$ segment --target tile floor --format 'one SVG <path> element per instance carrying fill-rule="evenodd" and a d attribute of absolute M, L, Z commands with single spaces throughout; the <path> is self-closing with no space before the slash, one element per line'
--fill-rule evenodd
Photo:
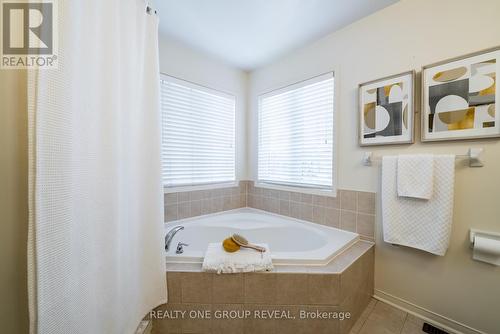
<path fill-rule="evenodd" d="M 423 334 L 422 328 L 424 321 L 416 316 L 407 313 L 383 302 L 372 299 L 371 301 L 352 329 L 350 334 Z"/>

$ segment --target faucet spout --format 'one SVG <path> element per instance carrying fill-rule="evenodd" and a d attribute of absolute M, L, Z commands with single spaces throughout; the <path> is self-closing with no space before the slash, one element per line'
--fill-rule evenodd
<path fill-rule="evenodd" d="M 173 238 L 177 232 L 184 229 L 184 227 L 182 226 L 177 226 L 173 228 L 166 234 L 165 239 L 165 251 L 168 251 Z"/>

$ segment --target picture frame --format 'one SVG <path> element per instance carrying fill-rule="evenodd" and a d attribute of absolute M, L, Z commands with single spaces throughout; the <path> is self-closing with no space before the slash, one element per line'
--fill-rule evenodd
<path fill-rule="evenodd" d="M 360 84 L 358 88 L 358 130 L 359 146 L 391 145 L 400 144 L 410 144 L 414 143 L 415 135 L 415 113 L 416 103 L 415 96 L 416 74 L 415 70 L 410 70 L 405 72 Z"/>
<path fill-rule="evenodd" d="M 500 110 L 497 101 L 500 95 L 500 88 L 497 84 L 497 75 L 500 70 L 500 46 L 426 65 L 422 69 L 422 78 L 421 87 L 422 91 L 421 134 L 421 141 L 425 142 L 495 138 L 500 137 Z"/>

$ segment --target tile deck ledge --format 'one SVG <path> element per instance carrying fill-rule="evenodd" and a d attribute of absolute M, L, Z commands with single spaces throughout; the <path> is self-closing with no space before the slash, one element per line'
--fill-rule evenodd
<path fill-rule="evenodd" d="M 340 274 L 359 258 L 375 245 L 373 242 L 365 240 L 360 240 L 350 247 L 334 258 L 331 262 L 324 266 L 305 266 L 283 265 L 275 266 L 273 271 L 269 272 L 262 272 L 262 274 L 271 273 L 295 273 L 326 274 Z M 202 263 L 166 263 L 166 272 L 202 272 Z"/>

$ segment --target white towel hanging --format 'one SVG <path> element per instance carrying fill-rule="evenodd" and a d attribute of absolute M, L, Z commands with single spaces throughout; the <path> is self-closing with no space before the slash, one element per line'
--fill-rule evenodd
<path fill-rule="evenodd" d="M 397 162 L 397 186 L 398 196 L 407 197 L 429 200 L 432 196 L 434 184 L 434 155 L 430 154 L 419 154 L 415 155 L 399 155 Z"/>
<path fill-rule="evenodd" d="M 455 156 L 451 155 L 435 156 L 434 165 L 434 189 L 432 198 L 427 201 L 413 198 L 399 197 L 397 190 L 397 156 L 387 156 L 383 158 L 382 171 L 382 204 L 383 234 L 385 242 L 416 248 L 438 255 L 444 255 L 448 247 L 452 224 L 455 160 Z"/>

